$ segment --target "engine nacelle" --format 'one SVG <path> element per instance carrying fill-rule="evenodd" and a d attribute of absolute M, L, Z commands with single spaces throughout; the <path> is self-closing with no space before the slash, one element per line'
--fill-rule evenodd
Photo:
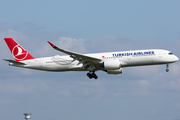
<path fill-rule="evenodd" d="M 107 74 L 122 74 L 122 70 L 123 71 L 121 67 L 120 69 L 112 70 L 107 70 Z"/>
<path fill-rule="evenodd" d="M 118 60 L 106 60 L 108 61 L 104 61 L 102 65 L 102 67 L 106 70 L 113 70 L 120 69 L 121 65 L 120 67 L 120 61 Z"/>

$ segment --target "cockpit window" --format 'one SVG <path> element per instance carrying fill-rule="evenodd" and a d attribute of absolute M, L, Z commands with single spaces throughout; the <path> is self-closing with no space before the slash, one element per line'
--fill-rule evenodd
<path fill-rule="evenodd" d="M 173 55 L 174 54 L 170 52 L 169 55 Z"/>

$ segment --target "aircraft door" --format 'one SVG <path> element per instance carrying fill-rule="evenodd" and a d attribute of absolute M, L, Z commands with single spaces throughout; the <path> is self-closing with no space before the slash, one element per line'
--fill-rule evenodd
<path fill-rule="evenodd" d="M 132 55 L 128 55 L 127 58 L 127 60 L 131 60 Z"/>
<path fill-rule="evenodd" d="M 43 60 L 39 60 L 39 66 L 43 66 Z"/>
<path fill-rule="evenodd" d="M 162 51 L 159 51 L 158 55 L 159 53 L 159 58 L 162 58 L 163 56 L 163 55 Z"/>

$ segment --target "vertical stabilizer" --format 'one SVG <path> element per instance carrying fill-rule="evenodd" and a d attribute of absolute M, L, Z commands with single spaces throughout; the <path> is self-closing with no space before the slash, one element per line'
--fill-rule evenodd
<path fill-rule="evenodd" d="M 36 59 L 32 56 L 22 47 L 14 40 L 11 38 L 4 38 L 4 39 L 8 46 L 13 56 L 16 61 L 20 61 L 32 59 Z"/>

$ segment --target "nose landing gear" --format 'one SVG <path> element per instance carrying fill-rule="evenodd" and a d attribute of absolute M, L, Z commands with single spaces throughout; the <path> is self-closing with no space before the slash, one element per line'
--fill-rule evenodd
<path fill-rule="evenodd" d="M 87 72 L 87 76 L 91 79 L 93 78 L 96 79 L 99 77 L 94 73 L 96 72 L 91 72 L 91 70 L 88 74 Z"/>
<path fill-rule="evenodd" d="M 166 72 L 169 72 L 168 66 L 169 68 L 169 64 L 166 64 Z"/>

